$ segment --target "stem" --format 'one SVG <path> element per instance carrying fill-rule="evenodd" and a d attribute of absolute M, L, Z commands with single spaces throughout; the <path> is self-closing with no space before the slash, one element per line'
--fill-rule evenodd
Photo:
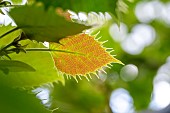
<path fill-rule="evenodd" d="M 9 44 L 1 49 L 0 50 L 0 54 L 9 47 L 12 46 L 12 43 Z"/>
<path fill-rule="evenodd" d="M 25 5 L 3 5 L 5 6 L 0 6 L 0 8 L 7 7 L 20 7 Z"/>
<path fill-rule="evenodd" d="M 36 48 L 30 48 L 28 49 L 24 49 L 27 51 L 48 51 L 46 52 L 52 51 L 59 52 L 70 53 L 75 54 L 84 55 L 84 54 L 76 52 L 69 51 L 65 50 L 62 50 L 50 49 Z"/>
<path fill-rule="evenodd" d="M 0 39 L 9 34 L 19 29 L 18 27 L 17 27 L 13 29 L 0 36 Z"/>

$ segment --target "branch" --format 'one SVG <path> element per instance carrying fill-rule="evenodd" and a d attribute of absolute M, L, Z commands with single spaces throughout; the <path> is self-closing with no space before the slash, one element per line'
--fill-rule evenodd
<path fill-rule="evenodd" d="M 53 51 L 58 52 L 70 53 L 75 54 L 84 55 L 84 54 L 76 52 L 69 51 L 65 50 L 62 50 L 50 49 L 36 48 L 31 48 L 27 49 L 24 50 L 28 51 L 36 51 L 34 52 L 39 51 L 46 51 L 47 52 L 52 51 L 55 52 Z"/>

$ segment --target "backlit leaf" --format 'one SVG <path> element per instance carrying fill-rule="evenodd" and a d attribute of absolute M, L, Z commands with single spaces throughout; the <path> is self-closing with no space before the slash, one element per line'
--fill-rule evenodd
<path fill-rule="evenodd" d="M 9 72 L 7 76 L 3 71 L 0 71 L 0 82 L 9 86 L 26 87 L 30 87 L 37 86 L 48 83 L 56 82 L 60 81 L 63 83 L 64 83 L 64 79 L 63 77 L 58 75 L 58 73 L 57 69 L 56 69 L 52 58 L 50 52 L 44 52 L 38 51 L 30 52 L 32 51 L 25 53 L 21 52 L 18 54 L 14 53 L 10 54 L 11 59 L 23 62 L 33 67 L 36 71 L 32 72 Z M 21 42 L 22 45 L 28 44 L 27 48 L 45 48 L 42 44 L 42 43 L 33 42 L 29 40 L 26 40 Z"/>
<path fill-rule="evenodd" d="M 12 3 L 16 5 L 16 4 L 20 4 L 24 1 L 22 0 L 11 0 Z"/>
<path fill-rule="evenodd" d="M 111 56 L 109 52 L 108 53 L 104 47 L 102 47 L 102 43 L 98 42 L 95 38 L 94 36 L 90 36 L 86 34 L 77 34 L 79 35 L 71 36 L 70 36 L 61 40 L 60 42 L 61 44 L 52 43 L 50 48 L 62 50 L 66 50 L 69 52 L 53 52 L 53 56 L 55 63 L 56 67 L 62 72 L 66 74 L 74 76 L 79 75 L 86 75 L 92 73 L 94 73 L 99 70 L 103 68 L 101 67 L 107 66 L 107 64 L 114 63 L 120 63 L 121 65 L 121 62 L 112 56 Z"/>
<path fill-rule="evenodd" d="M 7 26 L 0 26 L 0 48 L 9 44 L 10 43 L 21 34 L 21 30 L 17 29 L 16 28 L 16 27 L 9 25 Z M 9 32 L 12 31 L 14 32 Z"/>
<path fill-rule="evenodd" d="M 78 33 L 82 32 L 82 30 L 89 28 L 89 27 L 68 21 L 63 17 L 59 16 L 55 10 L 51 9 L 47 10 L 49 11 L 44 11 L 44 8 L 40 6 L 25 6 L 21 7 L 18 7 L 11 10 L 10 14 L 11 16 L 14 20 L 19 28 L 21 28 L 29 39 L 44 42 L 44 41 L 53 42 L 57 42 L 62 38 L 66 37 L 67 36 L 74 35 Z"/>

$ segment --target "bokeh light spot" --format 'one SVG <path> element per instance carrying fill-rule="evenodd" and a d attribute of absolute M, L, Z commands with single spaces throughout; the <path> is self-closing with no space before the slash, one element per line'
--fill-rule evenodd
<path fill-rule="evenodd" d="M 124 81 L 131 81 L 135 79 L 138 75 L 138 70 L 137 66 L 136 66 L 132 64 L 129 64 L 125 66 L 121 69 L 120 75 L 121 77 Z"/>
<path fill-rule="evenodd" d="M 109 104 L 111 108 L 111 110 L 115 113 L 133 113 L 134 109 L 133 111 L 133 101 L 132 97 L 128 94 L 130 93 L 124 89 L 120 88 L 121 89 L 118 89 L 112 92 L 110 99 L 110 104 Z"/>

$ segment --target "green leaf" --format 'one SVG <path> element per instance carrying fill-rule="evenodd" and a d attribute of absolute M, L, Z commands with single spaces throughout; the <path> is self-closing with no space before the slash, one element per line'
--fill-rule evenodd
<path fill-rule="evenodd" d="M 58 84 L 54 84 L 54 88 L 51 93 L 51 108 L 53 109 L 57 107 L 59 108 L 52 113 L 103 113 L 105 109 L 105 112 L 108 113 L 105 108 L 105 106 L 106 102 L 106 94 L 103 94 L 101 86 L 98 86 L 99 87 L 101 88 L 100 90 L 97 88 L 97 84 L 88 82 L 84 79 L 77 84 L 74 83 L 76 82 L 72 79 L 67 81 L 65 86 Z"/>
<path fill-rule="evenodd" d="M 24 31 L 26 35 L 29 39 L 44 42 L 44 41 L 53 42 L 57 42 L 62 38 L 82 32 L 82 30 L 89 28 L 89 27 L 82 25 L 76 23 L 70 22 L 64 19 L 64 17 L 60 17 L 60 16 L 56 14 L 55 10 L 51 9 L 47 11 L 44 11 L 44 8 L 39 6 L 22 6 L 24 7 L 20 7 L 12 9 L 10 13 L 11 16 L 14 20 L 18 26 L 20 28 Z"/>
<path fill-rule="evenodd" d="M 32 52 L 22 53 L 22 52 L 18 54 L 14 53 L 10 54 L 11 59 L 23 62 L 33 67 L 36 71 L 34 72 L 11 72 L 7 75 L 3 73 L 5 72 L 0 71 L 0 82 L 7 84 L 10 86 L 26 87 L 30 87 L 37 86 L 48 83 L 60 81 L 64 84 L 64 80 L 63 76 L 59 76 L 57 69 L 56 69 L 52 58 L 50 52 L 41 52 L 35 51 L 37 52 Z M 40 43 L 38 43 L 27 40 L 21 42 L 22 45 L 29 44 L 28 47 L 29 48 L 46 48 Z"/>
<path fill-rule="evenodd" d="M 17 4 L 21 4 L 23 0 L 11 0 L 12 3 L 16 5 Z"/>
<path fill-rule="evenodd" d="M 3 85 L 0 83 L 0 92 L 1 90 L 0 97 L 0 112 L 3 113 L 52 113 L 48 110 L 47 110 L 35 96 L 36 95 L 30 94 L 26 91 L 22 91 L 18 89 L 14 89 Z"/>
<path fill-rule="evenodd" d="M 25 71 L 23 72 L 28 71 L 35 71 L 35 69 L 31 66 L 25 63 L 20 61 L 10 60 L 0 60 L 0 70 L 6 69 L 5 70 L 7 69 L 9 73 L 10 72 L 22 72 Z"/>
<path fill-rule="evenodd" d="M 16 28 L 16 27 L 9 25 L 7 26 L 0 26 L 0 48 L 9 44 L 10 43 L 21 34 L 21 30 L 17 29 Z"/>
<path fill-rule="evenodd" d="M 83 11 L 84 12 L 92 12 L 90 11 L 99 12 L 110 12 L 114 14 L 116 14 L 116 4 L 118 0 L 61 0 L 63 1 L 59 0 L 36 0 L 39 1 L 43 2 L 46 7 L 47 8 L 51 6 L 56 7 L 60 7 L 64 9 L 69 9 L 74 11 L 77 12 Z"/>

